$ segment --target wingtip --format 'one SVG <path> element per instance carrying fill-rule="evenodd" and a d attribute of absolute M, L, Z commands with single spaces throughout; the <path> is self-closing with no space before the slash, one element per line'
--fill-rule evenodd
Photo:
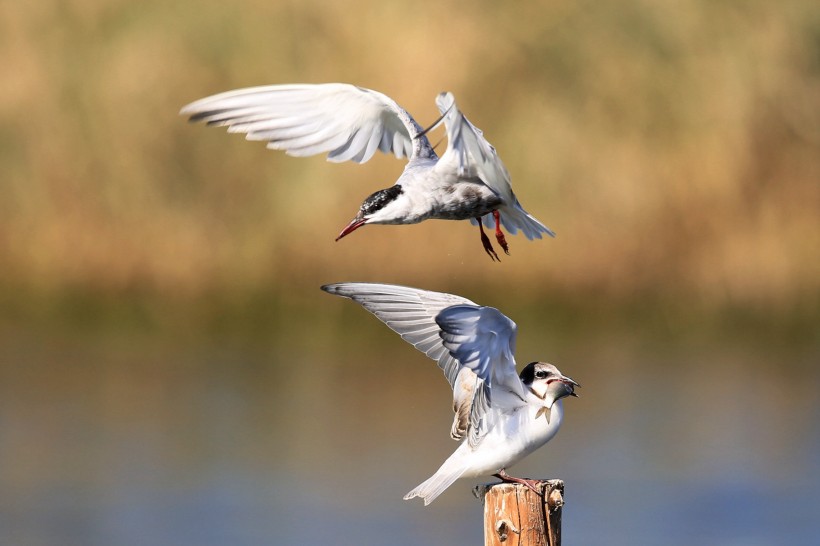
<path fill-rule="evenodd" d="M 331 294 L 338 294 L 338 289 L 340 285 L 340 283 L 330 283 L 332 284 L 327 284 L 320 286 L 321 290 Z"/>
<path fill-rule="evenodd" d="M 203 99 L 200 99 L 189 103 L 181 107 L 179 111 L 179 115 L 185 116 L 189 116 L 189 118 L 193 118 L 197 113 L 201 111 L 200 105 Z M 191 119 L 188 120 L 191 121 Z"/>
<path fill-rule="evenodd" d="M 436 99 L 436 103 L 442 116 L 442 118 L 448 114 L 451 108 L 454 106 L 455 102 L 454 96 L 451 92 L 447 91 L 439 93 Z"/>
<path fill-rule="evenodd" d="M 368 283 L 345 282 L 338 283 L 334 283 L 322 285 L 320 289 L 330 294 L 350 298 L 352 298 L 355 292 L 355 285 L 362 284 L 366 284 Z"/>
<path fill-rule="evenodd" d="M 443 91 L 438 94 L 437 99 L 443 101 L 447 101 L 454 102 L 454 96 L 452 92 L 448 91 Z"/>

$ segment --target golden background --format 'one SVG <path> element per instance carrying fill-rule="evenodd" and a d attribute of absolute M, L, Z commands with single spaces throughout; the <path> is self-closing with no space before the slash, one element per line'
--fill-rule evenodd
<path fill-rule="evenodd" d="M 356 305 L 319 292 L 320 284 L 353 280 L 397 283 L 452 292 L 500 309 L 519 324 L 518 360 L 550 360 L 584 386 L 566 405 L 566 423 L 555 440 L 513 469 L 515 474 L 563 478 L 567 485 L 563 535 L 570 544 L 810 544 L 816 540 L 820 466 L 820 112 L 820 10 L 816 1 L 427 2 L 0 0 L 0 508 L 0 544 L 404 544 L 481 542 L 480 508 L 462 479 L 429 508 L 400 500 L 451 452 L 449 393 L 438 369 Z M 470 223 L 431 221 L 413 226 L 371 226 L 333 242 L 369 193 L 393 185 L 404 163 L 381 155 L 364 165 L 327 163 L 322 157 L 292 158 L 218 129 L 189 124 L 177 113 L 184 104 L 213 93 L 262 84 L 347 82 L 384 92 L 426 126 L 436 119 L 435 94 L 452 90 L 461 109 L 499 151 L 523 206 L 559 235 L 552 241 L 509 237 L 512 255 L 492 264 Z"/>
<path fill-rule="evenodd" d="M 67 290 L 194 297 L 219 291 L 295 293 L 314 288 L 316 279 L 379 278 L 423 285 L 463 283 L 583 300 L 592 296 L 623 302 L 648 297 L 711 309 L 735 307 L 790 313 L 816 303 L 820 284 L 820 135 L 818 14 L 813 2 L 535 3 L 512 6 L 499 3 L 440 2 L 411 9 L 401 3 L 327 2 L 139 2 L 88 0 L 68 2 L 5 2 L 2 9 L 4 76 L 0 91 L 0 139 L 3 165 L 0 243 L 6 291 L 60 294 Z M 334 245 L 333 238 L 372 191 L 393 184 L 404 164 L 382 156 L 363 166 L 290 158 L 219 130 L 187 125 L 176 113 L 188 101 L 233 88 L 271 83 L 346 81 L 387 93 L 425 125 L 437 118 L 433 99 L 442 89 L 454 92 L 461 108 L 499 150 L 524 207 L 558 233 L 558 240 L 532 243 L 512 238 L 512 256 L 499 266 L 488 263 L 468 225 L 432 222 L 412 227 L 370 227 Z"/>

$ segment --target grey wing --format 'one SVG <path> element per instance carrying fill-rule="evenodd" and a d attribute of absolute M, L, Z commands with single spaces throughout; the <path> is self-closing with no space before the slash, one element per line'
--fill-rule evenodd
<path fill-rule="evenodd" d="M 450 294 L 428 291 L 396 285 L 369 283 L 340 283 L 322 286 L 322 291 L 349 298 L 360 304 L 416 348 L 437 362 L 451 386 L 455 389 L 457 377 L 461 368 L 457 360 L 444 345 L 440 335 L 440 330 L 435 318 L 445 308 L 461 304 L 475 305 L 471 300 Z"/>
<path fill-rule="evenodd" d="M 460 176 L 477 176 L 503 199 L 505 203 L 510 204 L 514 203 L 515 199 L 511 186 L 509 173 L 496 152 L 495 148 L 484 138 L 483 132 L 472 124 L 457 107 L 452 93 L 446 92 L 438 95 L 436 103 L 443 116 L 448 139 L 448 146 L 442 158 L 442 163 L 449 162 L 455 162 Z"/>
<path fill-rule="evenodd" d="M 520 405 L 524 403 L 524 390 L 515 368 L 514 353 L 516 324 L 494 308 L 477 306 L 474 302 L 458 296 L 395 285 L 363 283 L 340 283 L 321 287 L 327 292 L 352 299 L 364 307 L 419 350 L 438 362 L 453 390 L 453 408 L 456 414 L 450 436 L 458 440 L 469 434 L 470 445 L 477 444 L 492 424 L 488 418 L 492 404 Z"/>
<path fill-rule="evenodd" d="M 465 369 L 471 370 L 477 378 L 469 409 L 469 423 L 466 423 L 470 445 L 477 445 L 485 433 L 493 426 L 491 409 L 509 409 L 525 404 L 525 391 L 516 369 L 514 356 L 517 327 L 514 322 L 495 308 L 479 306 L 472 304 L 462 304 L 445 308 L 435 319 L 440 328 L 443 344 Z M 466 408 L 462 406 L 462 412 L 466 414 Z"/>
<path fill-rule="evenodd" d="M 182 107 L 180 114 L 190 116 L 190 121 L 228 127 L 228 132 L 245 133 L 248 140 L 268 141 L 268 148 L 282 150 L 293 156 L 307 156 L 327 152 L 329 161 L 340 162 L 349 160 L 359 163 L 367 162 L 377 150 L 394 154 L 397 158 L 436 157 L 426 137 L 420 136 L 422 129 L 409 114 L 394 101 L 382 93 L 342 83 L 302 84 L 274 85 L 239 89 L 204 98 Z"/>
<path fill-rule="evenodd" d="M 542 233 L 554 236 L 552 231 L 535 218 L 526 212 L 520 204 L 512 189 L 510 175 L 494 148 L 483 136 L 483 132 L 472 124 L 457 107 L 452 93 L 446 92 L 438 95 L 436 102 L 445 124 L 448 140 L 448 146 L 439 163 L 440 168 L 455 166 L 459 176 L 476 177 L 481 180 L 501 198 L 503 202 L 501 220 L 504 226 L 512 235 L 520 229 L 528 239 L 541 238 Z M 493 220 L 488 214 L 483 220 L 486 227 L 494 227 Z M 472 219 L 473 224 L 479 220 Z"/>

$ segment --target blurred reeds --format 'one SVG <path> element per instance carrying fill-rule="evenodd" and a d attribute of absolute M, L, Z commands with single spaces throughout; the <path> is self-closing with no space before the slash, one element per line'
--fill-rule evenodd
<path fill-rule="evenodd" d="M 562 299 L 626 302 L 645 297 L 708 308 L 748 308 L 816 315 L 820 285 L 820 9 L 816 1 L 548 2 L 520 3 L 442 1 L 431 4 L 348 2 L 130 2 L 114 0 L 41 1 L 0 3 L 0 55 L 4 67 L 0 88 L 0 257 L 4 298 L 48 301 L 63 293 L 143 295 L 173 300 L 225 293 L 252 298 L 261 293 L 291 300 L 325 282 L 344 280 L 388 281 L 465 292 L 464 285 Z M 434 94 L 452 90 L 464 112 L 499 150 L 524 207 L 559 233 L 557 239 L 532 243 L 511 237 L 512 256 L 495 265 L 482 252 L 476 231 L 466 223 L 429 222 L 413 227 L 369 227 L 336 244 L 332 240 L 368 193 L 392 184 L 404 164 L 382 156 L 363 166 L 327 164 L 321 157 L 297 160 L 219 130 L 189 125 L 177 113 L 182 104 L 227 89 L 272 83 L 343 81 L 377 89 L 396 99 L 424 125 L 435 119 Z"/>

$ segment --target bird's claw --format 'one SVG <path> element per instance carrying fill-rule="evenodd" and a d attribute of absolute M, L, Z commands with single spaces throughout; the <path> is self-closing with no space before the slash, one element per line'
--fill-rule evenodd
<path fill-rule="evenodd" d="M 510 255 L 509 248 L 504 234 L 501 230 L 500 218 L 500 214 L 498 210 L 493 210 L 492 214 L 495 221 L 495 234 L 497 241 L 507 255 Z"/>
<path fill-rule="evenodd" d="M 537 486 L 541 485 L 541 481 L 532 479 L 520 478 L 508 475 L 503 468 L 499 473 L 494 474 L 494 476 L 500 479 L 504 482 L 522 484 L 539 496 L 543 496 L 543 491 L 539 490 Z"/>
<path fill-rule="evenodd" d="M 504 233 L 499 230 L 497 230 L 495 235 L 497 240 L 499 244 L 507 255 L 510 255 L 508 244 L 507 244 Z"/>
<path fill-rule="evenodd" d="M 493 261 L 501 261 L 491 244 L 489 239 L 484 231 L 479 218 L 479 228 L 480 226 L 481 239 L 484 249 Z"/>

